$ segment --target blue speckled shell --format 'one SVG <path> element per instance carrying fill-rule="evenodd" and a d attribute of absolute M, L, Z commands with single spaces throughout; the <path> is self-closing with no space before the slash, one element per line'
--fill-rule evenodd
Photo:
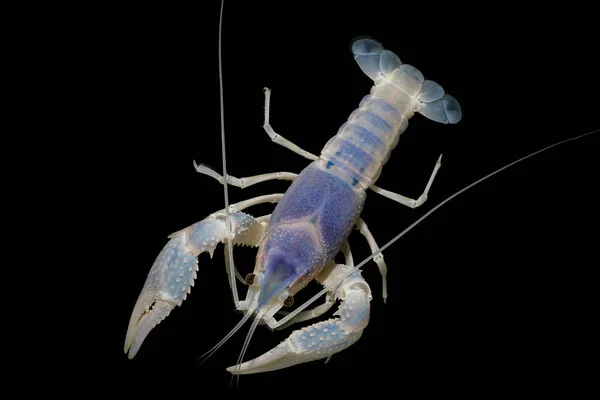
<path fill-rule="evenodd" d="M 316 162 L 306 167 L 290 187 L 273 212 L 265 238 L 259 251 L 256 270 L 265 272 L 265 282 L 259 297 L 259 305 L 268 303 L 273 296 L 289 286 L 293 294 L 304 286 L 337 254 L 353 227 L 362 210 L 366 196 L 364 191 L 356 189 L 343 180 L 323 169 Z"/>

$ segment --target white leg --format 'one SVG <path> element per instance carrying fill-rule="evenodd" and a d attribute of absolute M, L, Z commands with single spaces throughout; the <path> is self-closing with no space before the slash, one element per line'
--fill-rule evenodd
<path fill-rule="evenodd" d="M 421 195 L 417 200 L 412 199 L 401 195 L 381 188 L 375 185 L 371 185 L 370 189 L 377 193 L 411 208 L 415 208 L 421 206 L 427 199 L 428 193 L 435 177 L 438 171 L 441 166 L 441 159 L 442 157 L 441 154 L 437 161 L 426 187 L 424 191 Z"/>
<path fill-rule="evenodd" d="M 319 158 L 317 156 L 304 150 L 275 132 L 271 126 L 269 122 L 270 106 L 270 99 L 271 89 L 264 87 L 265 99 L 265 116 L 263 128 L 269 136 L 273 142 L 282 146 L 310 160 L 316 160 Z"/>
<path fill-rule="evenodd" d="M 229 276 L 231 270 L 229 260 L 229 248 L 227 242 L 224 243 L 225 266 L 228 277 L 228 282 L 230 282 Z M 246 282 L 237 269 L 234 264 L 233 272 L 234 270 L 235 275 L 239 282 L 245 285 L 246 285 Z"/>
<path fill-rule="evenodd" d="M 235 213 L 243 210 L 254 205 L 266 203 L 278 203 L 283 196 L 283 193 L 274 193 L 276 194 L 264 195 L 242 201 L 229 206 L 230 213 Z M 219 211 L 220 212 L 224 212 L 224 209 Z"/>
<path fill-rule="evenodd" d="M 296 316 L 286 323 L 281 325 L 276 328 L 277 330 L 284 329 L 288 327 L 293 324 L 315 318 L 320 316 L 329 310 L 335 303 L 335 298 L 334 293 L 328 292 L 324 303 L 310 310 L 303 311 L 297 314 Z M 283 315 L 287 315 L 289 312 L 279 311 Z"/>
<path fill-rule="evenodd" d="M 384 303 L 386 303 L 387 297 L 387 267 L 385 263 L 383 254 L 379 252 L 373 259 L 376 263 L 381 274 L 382 278 L 382 295 Z M 363 220 L 359 218 L 355 226 L 366 239 L 369 245 L 372 255 L 379 251 L 379 247 L 376 242 L 372 234 Z"/>
<path fill-rule="evenodd" d="M 346 265 L 353 268 L 354 267 L 354 263 L 352 254 L 350 246 L 348 241 L 346 241 L 342 247 L 341 250 L 344 256 L 345 262 Z"/>
<path fill-rule="evenodd" d="M 270 195 L 266 195 L 260 196 L 230 205 L 229 209 L 231 214 L 237 213 L 246 208 L 255 205 L 269 202 L 272 203 L 278 203 L 283 194 L 272 194 Z M 226 271 L 229 277 L 231 269 L 230 267 L 228 253 L 229 249 L 226 241 L 224 242 L 225 262 Z M 262 217 L 255 218 L 256 222 L 261 224 L 263 231 L 267 227 L 270 214 Z M 235 273 L 236 277 L 241 283 L 246 284 L 245 280 L 234 265 L 233 270 Z M 223 216 L 224 210 L 221 210 L 216 213 L 210 215 L 213 217 L 219 215 Z M 258 244 L 258 239 L 256 242 L 250 245 L 255 246 Z M 231 287 L 232 291 L 238 289 Z"/>
<path fill-rule="evenodd" d="M 288 172 L 275 172 L 271 173 L 263 174 L 250 177 L 238 178 L 231 175 L 228 175 L 227 183 L 233 186 L 241 188 L 245 188 L 261 182 L 278 179 L 279 180 L 289 180 L 293 181 L 297 176 L 297 174 Z M 224 184 L 224 179 L 222 175 L 204 165 L 196 164 L 194 160 L 194 164 L 196 171 L 202 174 L 207 175 L 217 180 L 222 184 Z"/>

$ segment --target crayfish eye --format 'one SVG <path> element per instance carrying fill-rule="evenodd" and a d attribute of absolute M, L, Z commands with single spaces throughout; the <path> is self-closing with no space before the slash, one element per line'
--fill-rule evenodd
<path fill-rule="evenodd" d="M 246 284 L 250 286 L 254 283 L 255 279 L 255 274 L 253 273 L 249 273 L 245 278 L 245 280 Z"/>
<path fill-rule="evenodd" d="M 294 299 L 292 295 L 290 295 L 285 299 L 284 304 L 284 306 L 287 307 L 291 307 L 293 305 L 294 301 Z"/>

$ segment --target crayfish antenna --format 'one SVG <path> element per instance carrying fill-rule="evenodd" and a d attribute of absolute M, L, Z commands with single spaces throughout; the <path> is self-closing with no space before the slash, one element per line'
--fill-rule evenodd
<path fill-rule="evenodd" d="M 233 374 L 230 383 L 230 387 L 233 382 L 234 377 L 239 370 L 246 352 L 248 348 L 250 341 L 259 323 L 262 319 L 262 314 L 258 316 L 252 324 L 246 338 L 239 356 L 235 366 Z M 238 372 L 237 377 L 237 383 L 239 386 L 239 378 L 240 376 Z"/>
<path fill-rule="evenodd" d="M 204 359 L 197 365 L 199 366 L 202 364 L 211 356 L 228 340 L 245 324 L 252 315 L 254 311 L 253 309 L 250 309 L 232 330 L 222 339 L 215 345 L 213 347 L 197 358 L 197 360 Z"/>
<path fill-rule="evenodd" d="M 541 153 L 560 145 L 583 138 L 594 133 L 600 132 L 600 128 L 595 130 L 570 138 L 557 142 L 520 158 L 488 174 L 459 190 L 439 203 L 423 215 L 400 233 L 385 244 L 378 250 L 358 264 L 354 269 L 357 270 L 372 259 L 381 253 L 437 210 L 444 205 L 456 197 L 473 187 L 512 166 Z"/>
<path fill-rule="evenodd" d="M 224 0 L 222 0 L 221 4 L 219 24 L 218 51 L 219 76 L 220 92 L 221 135 L 221 137 L 223 176 L 224 200 L 225 208 L 226 222 L 229 232 L 231 232 L 231 224 L 229 216 L 228 178 L 226 164 L 225 126 L 224 117 L 223 75 L 222 68 L 222 25 L 224 4 Z M 233 253 L 232 246 L 231 237 L 230 233 L 227 237 L 227 256 L 229 260 L 229 278 L 234 302 L 237 308 L 239 302 L 235 274 L 235 266 L 233 258 Z"/>

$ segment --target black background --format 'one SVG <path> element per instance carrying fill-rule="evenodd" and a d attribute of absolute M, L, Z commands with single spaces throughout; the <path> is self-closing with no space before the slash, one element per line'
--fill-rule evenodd
<path fill-rule="evenodd" d="M 263 86 L 272 88 L 271 123 L 277 132 L 316 155 L 367 93 L 372 85 L 353 60 L 348 46 L 355 37 L 368 34 L 440 84 L 462 104 L 463 120 L 455 126 L 440 125 L 415 114 L 379 180 L 378 186 L 415 198 L 421 193 L 440 153 L 444 162 L 425 205 L 414 211 L 370 192 L 362 216 L 381 246 L 446 197 L 486 174 L 547 145 L 598 128 L 598 77 L 590 62 L 595 51 L 588 11 L 576 7 L 527 9 L 515 4 L 495 3 L 467 6 L 377 0 L 360 4 L 308 1 L 304 2 L 227 2 L 223 28 L 223 62 L 228 171 L 237 178 L 275 171 L 300 172 L 309 161 L 271 142 L 263 130 Z M 384 253 L 388 268 L 389 303 L 381 302 L 381 279 L 374 263 L 366 264 L 363 274 L 372 287 L 371 321 L 359 343 L 337 355 L 328 364 L 318 361 L 270 373 L 241 377 L 239 389 L 249 393 L 272 390 L 278 396 L 330 387 L 334 390 L 365 387 L 366 393 L 391 390 L 398 394 L 474 394 L 511 393 L 526 384 L 525 392 L 575 387 L 590 377 L 577 358 L 586 354 L 591 326 L 592 271 L 597 265 L 597 174 L 598 134 L 550 150 L 502 172 L 446 204 Z M 193 170 L 193 159 L 221 171 L 218 65 L 218 0 L 190 8 L 165 5 L 99 9 L 80 14 L 81 29 L 92 33 L 83 40 L 80 68 L 86 75 L 83 91 L 95 91 L 87 125 L 95 128 L 94 141 L 83 145 L 83 152 L 103 161 L 91 196 L 102 205 L 96 208 L 105 237 L 93 257 L 101 266 L 94 279 L 103 287 L 95 297 L 103 306 L 94 309 L 97 337 L 86 338 L 86 367 L 79 372 L 101 378 L 104 388 L 117 392 L 204 396 L 210 390 L 229 390 L 230 376 L 224 369 L 236 362 L 248 325 L 199 368 L 195 359 L 219 341 L 240 319 L 231 302 L 220 246 L 212 259 L 202 253 L 197 281 L 188 300 L 150 333 L 134 360 L 128 360 L 122 349 L 129 318 L 152 262 L 165 244 L 167 235 L 202 219 L 223 206 L 222 186 Z M 244 359 L 257 357 L 287 337 L 292 329 L 275 332 L 259 327 Z M 245 189 L 229 188 L 232 203 L 266 193 L 284 192 L 288 183 L 275 181 Z M 255 249 L 236 249 L 235 259 L 243 275 L 252 271 Z M 370 253 L 363 238 L 355 231 L 350 240 L 357 263 Z M 272 207 L 264 205 L 247 210 L 254 215 L 269 214 Z"/>

